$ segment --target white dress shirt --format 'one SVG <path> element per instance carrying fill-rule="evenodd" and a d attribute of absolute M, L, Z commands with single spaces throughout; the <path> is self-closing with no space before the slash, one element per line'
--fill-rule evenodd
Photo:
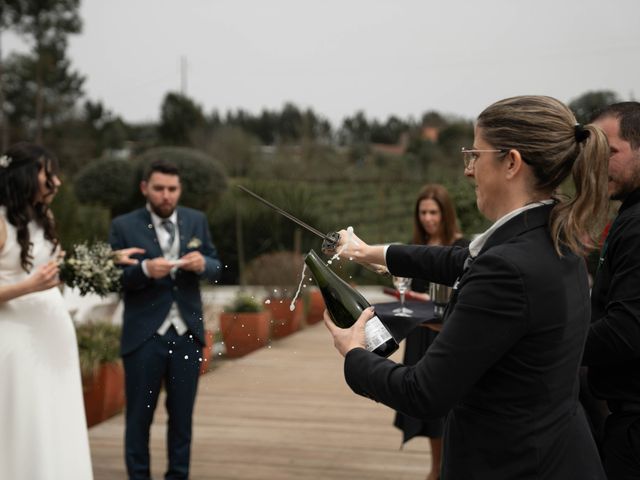
<path fill-rule="evenodd" d="M 175 209 L 171 216 L 166 219 L 160 217 L 152 211 L 149 205 L 147 205 L 158 240 L 164 256 L 167 260 L 174 261 L 178 260 L 179 256 L 180 240 L 177 218 L 177 213 Z M 174 301 L 166 318 L 157 331 L 158 335 L 164 335 L 173 324 L 177 334 L 182 335 L 186 333 L 188 329 L 187 325 L 181 317 L 179 311 Z M 174 224 L 175 232 L 173 244 L 169 244 L 170 238 L 170 234 L 161 223 L 165 220 L 169 220 Z M 142 269 L 145 275 L 149 277 L 145 261 L 142 262 Z M 173 279 L 176 274 L 177 266 L 169 272 Z"/>

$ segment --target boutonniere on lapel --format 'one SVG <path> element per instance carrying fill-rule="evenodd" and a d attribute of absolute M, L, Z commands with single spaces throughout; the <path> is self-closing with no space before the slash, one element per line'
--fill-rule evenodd
<path fill-rule="evenodd" d="M 192 237 L 188 243 L 186 244 L 187 249 L 197 249 L 202 245 L 202 241 L 198 238 L 196 237 Z"/>

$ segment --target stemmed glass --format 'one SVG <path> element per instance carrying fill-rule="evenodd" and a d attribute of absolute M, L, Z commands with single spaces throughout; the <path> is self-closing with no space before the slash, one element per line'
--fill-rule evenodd
<path fill-rule="evenodd" d="M 410 316 L 413 312 L 412 310 L 404 306 L 405 298 L 405 294 L 409 287 L 411 282 L 411 278 L 393 276 L 393 284 L 396 289 L 399 293 L 400 297 L 400 307 L 393 310 L 393 313 L 398 316 Z"/>

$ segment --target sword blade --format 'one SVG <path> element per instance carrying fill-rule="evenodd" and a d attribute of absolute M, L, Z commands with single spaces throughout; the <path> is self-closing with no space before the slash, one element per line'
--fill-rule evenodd
<path fill-rule="evenodd" d="M 246 188 L 240 185 L 236 186 L 275 211 L 304 228 L 318 236 L 329 241 L 333 241 L 330 237 L 313 227 L 309 225 L 301 220 L 265 199 L 257 194 Z"/>

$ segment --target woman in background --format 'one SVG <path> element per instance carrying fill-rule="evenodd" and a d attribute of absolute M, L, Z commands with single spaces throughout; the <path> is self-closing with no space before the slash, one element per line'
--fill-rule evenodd
<path fill-rule="evenodd" d="M 412 243 L 418 245 L 468 246 L 469 242 L 463 238 L 459 228 L 454 205 L 446 188 L 439 184 L 427 184 L 421 190 L 415 203 L 414 214 L 414 225 Z M 399 412 L 395 416 L 394 425 L 403 432 L 403 444 L 416 436 L 426 436 L 429 440 L 431 451 L 431 468 L 426 480 L 436 480 L 439 476 L 441 457 L 442 443 L 441 439 L 443 430 L 444 418 L 428 419 L 418 419 Z M 406 338 L 403 364 L 408 365 L 414 365 L 420 360 L 437 336 L 437 332 L 429 328 L 423 327 L 414 329 Z M 412 281 L 411 289 L 416 292 L 424 293 L 428 291 L 429 282 L 415 277 Z"/>

